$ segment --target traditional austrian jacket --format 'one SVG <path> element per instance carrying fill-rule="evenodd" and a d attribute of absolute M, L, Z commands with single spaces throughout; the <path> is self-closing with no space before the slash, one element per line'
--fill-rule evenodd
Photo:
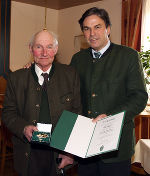
<path fill-rule="evenodd" d="M 28 163 L 30 155 L 30 144 L 24 136 L 23 133 L 24 127 L 28 125 L 35 125 L 39 120 L 39 116 L 42 90 L 41 87 L 33 74 L 33 66 L 28 69 L 21 69 L 10 74 L 8 78 L 7 85 L 6 93 L 3 107 L 4 106 L 2 114 L 2 119 L 8 128 L 13 134 L 14 156 L 15 168 L 19 173 L 23 173 L 23 176 L 27 176 Z M 51 122 L 54 128 L 63 110 L 69 110 L 69 111 L 81 114 L 80 91 L 80 83 L 79 78 L 77 74 L 73 68 L 69 66 L 56 63 L 57 64 L 53 64 L 52 69 L 50 73 L 50 79 L 47 86 L 47 92 L 50 110 L 50 114 Z"/>
<path fill-rule="evenodd" d="M 74 55 L 72 59 L 71 64 L 76 70 L 80 77 L 81 92 L 81 96 L 83 107 L 83 115 L 93 118 L 97 117 L 100 114 L 107 114 L 109 115 L 123 111 L 127 111 L 126 112 L 119 148 L 118 152 L 111 152 L 105 155 L 101 156 L 104 162 L 117 162 L 125 160 L 130 159 L 134 152 L 134 117 L 138 114 L 145 108 L 147 101 L 148 96 L 145 87 L 142 68 L 138 54 L 135 50 L 124 46 L 118 45 L 111 43 L 111 44 L 107 51 L 98 59 L 94 59 L 91 53 L 91 48 L 86 49 L 79 52 Z"/>

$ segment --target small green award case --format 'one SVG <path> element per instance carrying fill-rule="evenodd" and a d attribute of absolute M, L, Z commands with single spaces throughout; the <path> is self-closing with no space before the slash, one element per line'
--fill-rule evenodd
<path fill-rule="evenodd" d="M 50 144 L 51 135 L 52 134 L 48 132 L 34 131 L 32 135 L 31 142 L 35 143 L 44 144 Z"/>

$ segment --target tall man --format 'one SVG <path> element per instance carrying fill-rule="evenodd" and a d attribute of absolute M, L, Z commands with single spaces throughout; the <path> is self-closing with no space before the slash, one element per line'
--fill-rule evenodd
<path fill-rule="evenodd" d="M 135 50 L 127 47 L 111 43 L 109 39 L 111 23 L 108 14 L 105 10 L 94 7 L 89 9 L 84 13 L 79 21 L 80 26 L 86 39 L 90 46 L 90 48 L 81 51 L 75 54 L 72 58 L 71 65 L 75 67 L 80 76 L 81 92 L 81 98 L 83 106 L 83 115 L 93 118 L 95 122 L 100 119 L 108 115 L 120 112 L 125 109 L 126 113 L 122 133 L 118 151 L 108 153 L 97 157 L 93 157 L 89 159 L 79 159 L 79 176 L 130 176 L 130 169 L 131 157 L 134 152 L 134 117 L 143 110 L 147 102 L 147 94 L 145 88 L 142 69 L 138 54 Z"/>
<path fill-rule="evenodd" d="M 63 110 L 68 110 L 77 113 L 81 113 L 80 94 L 79 78 L 73 68 L 69 66 L 64 65 L 56 63 L 53 63 L 58 48 L 58 44 L 57 40 L 52 33 L 44 30 L 35 34 L 33 37 L 29 47 L 34 59 L 35 64 L 34 64 L 28 69 L 21 69 L 14 72 L 9 75 L 7 85 L 6 94 L 4 102 L 4 106 L 2 115 L 2 119 L 5 124 L 8 128 L 13 134 L 14 156 L 14 162 L 15 168 L 19 175 L 20 176 L 56 176 L 56 172 L 53 149 L 44 145 L 32 144 L 30 142 L 33 131 L 37 130 L 36 125 L 37 122 L 44 123 L 50 123 L 55 126 Z M 68 155 L 58 154 L 62 159 L 60 166 L 61 169 L 66 165 L 73 163 L 73 159 Z M 44 81 L 44 77 L 43 73 L 48 75 L 47 80 Z"/>

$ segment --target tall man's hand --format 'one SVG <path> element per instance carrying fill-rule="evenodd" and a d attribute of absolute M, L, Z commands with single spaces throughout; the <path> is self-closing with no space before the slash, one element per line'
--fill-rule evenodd
<path fill-rule="evenodd" d="M 30 143 L 32 135 L 32 134 L 34 131 L 38 131 L 37 127 L 33 126 L 34 125 L 30 125 L 25 127 L 23 132 L 25 137 L 27 138 Z"/>
<path fill-rule="evenodd" d="M 106 114 L 101 114 L 99 115 L 94 119 L 91 121 L 95 123 L 99 120 L 107 116 Z"/>
<path fill-rule="evenodd" d="M 32 62 L 28 62 L 27 64 L 22 67 L 25 69 L 27 69 L 31 67 L 31 66 L 34 62 L 33 60 Z"/>

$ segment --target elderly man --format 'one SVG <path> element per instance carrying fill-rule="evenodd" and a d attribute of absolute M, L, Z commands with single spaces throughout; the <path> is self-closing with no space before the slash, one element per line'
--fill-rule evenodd
<path fill-rule="evenodd" d="M 2 115 L 2 119 L 5 124 L 8 128 L 13 134 L 14 156 L 14 164 L 16 170 L 20 176 L 56 176 L 56 170 L 54 156 L 54 152 L 51 147 L 38 144 L 31 144 L 32 133 L 37 130 L 36 124 L 39 122 L 42 123 L 50 123 L 55 126 L 63 110 L 68 110 L 77 113 L 81 113 L 80 94 L 79 78 L 73 68 L 69 66 L 56 63 L 54 65 L 53 61 L 58 49 L 58 44 L 57 40 L 54 35 L 46 30 L 42 30 L 34 35 L 31 42 L 29 47 L 34 59 L 34 64 L 28 69 L 21 69 L 14 72 L 9 75 L 8 79 L 3 111 Z M 58 154 L 62 159 L 59 167 L 62 168 L 67 165 L 73 163 L 72 157 L 68 155 Z"/>
<path fill-rule="evenodd" d="M 100 119 L 108 115 L 120 112 L 124 110 L 126 111 L 122 133 L 118 151 L 108 153 L 100 156 L 82 160 L 81 158 L 79 161 L 79 176 L 130 176 L 130 169 L 131 157 L 134 152 L 134 117 L 144 109 L 148 98 L 145 88 L 142 69 L 137 51 L 127 47 L 115 44 L 110 42 L 109 37 L 111 29 L 111 24 L 108 13 L 103 9 L 94 7 L 87 10 L 82 16 L 79 21 L 80 26 L 86 39 L 90 46 L 88 49 L 82 50 L 74 55 L 71 62 L 79 74 L 81 83 L 81 96 L 83 107 L 83 115 L 93 118 L 95 122 Z"/>

